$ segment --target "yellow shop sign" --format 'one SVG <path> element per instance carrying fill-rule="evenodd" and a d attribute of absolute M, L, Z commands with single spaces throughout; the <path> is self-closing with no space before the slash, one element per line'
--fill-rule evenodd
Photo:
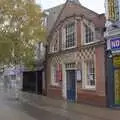
<path fill-rule="evenodd" d="M 114 57 L 113 60 L 113 65 L 116 67 L 120 67 L 120 56 L 116 56 L 118 57 Z"/>
<path fill-rule="evenodd" d="M 108 0 L 108 19 L 116 21 L 119 20 L 119 11 L 118 0 Z"/>

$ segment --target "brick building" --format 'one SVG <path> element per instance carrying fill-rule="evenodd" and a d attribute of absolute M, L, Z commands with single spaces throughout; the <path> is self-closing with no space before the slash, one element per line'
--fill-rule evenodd
<path fill-rule="evenodd" d="M 97 105 L 105 105 L 106 103 L 105 84 L 105 60 L 104 51 L 105 51 L 103 31 L 105 20 L 104 14 L 98 14 L 82 6 L 78 0 L 67 0 L 65 4 L 63 4 L 57 17 L 54 23 L 49 32 L 48 37 L 47 62 L 46 72 L 47 86 L 47 95 L 53 98 L 58 99 L 64 99 L 70 101 L 82 102 L 85 103 Z"/>

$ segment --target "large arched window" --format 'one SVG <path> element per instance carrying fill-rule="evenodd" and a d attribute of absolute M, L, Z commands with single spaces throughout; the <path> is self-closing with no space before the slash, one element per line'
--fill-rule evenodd
<path fill-rule="evenodd" d="M 75 46 L 75 23 L 73 22 L 74 23 L 70 23 L 66 25 L 66 46 L 64 47 L 69 48 Z"/>
<path fill-rule="evenodd" d="M 62 31 L 62 49 L 65 50 L 63 49 L 68 49 L 75 48 L 77 44 L 77 43 L 76 39 L 77 41 L 76 36 L 76 25 L 75 21 L 70 21 L 68 22 L 63 26 Z"/>

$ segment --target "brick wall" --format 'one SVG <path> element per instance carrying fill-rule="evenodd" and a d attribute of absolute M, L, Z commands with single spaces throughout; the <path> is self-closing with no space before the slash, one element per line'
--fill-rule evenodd
<path fill-rule="evenodd" d="M 99 45 L 101 46 L 97 46 L 95 50 L 96 58 L 96 90 L 88 90 L 80 89 L 77 94 L 77 101 L 81 103 L 81 102 L 84 103 L 95 105 L 104 106 L 106 106 L 106 98 L 105 89 L 106 91 L 105 86 L 105 58 L 104 53 L 105 55 L 104 50 L 104 45 Z"/>
<path fill-rule="evenodd" d="M 62 89 L 60 87 L 50 86 L 48 87 L 47 96 L 55 99 L 62 99 Z"/>
<path fill-rule="evenodd" d="M 82 91 L 78 93 L 77 96 L 77 102 L 80 103 L 84 103 L 94 105 L 101 106 L 103 106 L 101 107 L 106 106 L 106 97 L 105 96 L 101 96 L 99 95 L 94 91 Z"/>
<path fill-rule="evenodd" d="M 105 95 L 105 58 L 104 53 L 105 55 L 104 50 L 104 45 L 97 47 L 96 50 L 96 91 L 98 95 L 106 96 Z"/>

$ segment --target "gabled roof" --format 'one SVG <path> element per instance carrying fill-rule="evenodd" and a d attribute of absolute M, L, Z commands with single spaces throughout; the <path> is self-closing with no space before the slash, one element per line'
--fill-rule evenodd
<path fill-rule="evenodd" d="M 82 6 L 78 0 L 67 0 L 65 4 L 63 4 L 60 11 L 59 10 L 59 14 L 55 17 L 56 20 L 54 21 L 52 26 L 53 26 L 49 32 L 49 33 L 48 37 L 56 27 L 58 23 L 59 25 L 60 21 L 61 21 L 70 16 L 74 15 L 79 16 L 83 16 L 87 19 L 93 21 L 96 26 L 98 27 L 100 26 L 98 22 L 100 21 L 96 22 L 96 21 L 97 20 L 99 20 L 99 16 L 101 20 L 101 15 L 83 6 Z M 96 20 L 93 20 L 95 17 L 96 19 Z M 53 15 L 52 17 L 54 17 Z M 103 27 L 103 24 L 102 25 Z"/>

